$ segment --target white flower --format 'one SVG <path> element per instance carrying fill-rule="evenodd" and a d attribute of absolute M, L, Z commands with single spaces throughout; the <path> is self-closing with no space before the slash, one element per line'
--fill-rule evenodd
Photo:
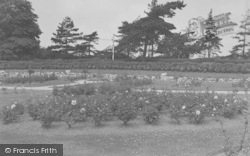
<path fill-rule="evenodd" d="M 72 105 L 76 105 L 77 101 L 76 100 L 72 100 L 71 103 Z"/>
<path fill-rule="evenodd" d="M 248 101 L 247 98 L 242 99 L 245 101 Z"/>
<path fill-rule="evenodd" d="M 80 111 L 82 113 L 84 113 L 86 111 L 85 108 L 81 108 Z"/>
<path fill-rule="evenodd" d="M 234 103 L 237 103 L 237 99 L 236 100 L 235 98 Z"/>
<path fill-rule="evenodd" d="M 66 70 L 65 72 L 66 74 L 70 74 L 70 70 Z"/>
<path fill-rule="evenodd" d="M 201 112 L 198 110 L 196 110 L 196 115 L 200 115 Z"/>
<path fill-rule="evenodd" d="M 214 116 L 214 114 L 211 115 Z"/>
<path fill-rule="evenodd" d="M 148 99 L 146 102 L 145 100 L 145 103 L 149 103 Z"/>
<path fill-rule="evenodd" d="M 213 111 L 216 111 L 216 108 L 213 108 Z"/>
<path fill-rule="evenodd" d="M 184 104 L 182 107 L 183 111 L 186 107 Z"/>
<path fill-rule="evenodd" d="M 13 109 L 17 106 L 16 105 L 15 103 L 11 105 L 11 109 Z"/>
<path fill-rule="evenodd" d="M 215 94 L 214 99 L 218 99 L 218 96 L 216 95 Z"/>
<path fill-rule="evenodd" d="M 203 104 L 202 103 L 202 107 L 205 107 L 207 105 Z"/>
<path fill-rule="evenodd" d="M 143 100 L 142 96 L 141 98 L 140 96 L 139 101 Z"/>
<path fill-rule="evenodd" d="M 224 100 L 225 104 L 228 100 L 226 99 Z"/>

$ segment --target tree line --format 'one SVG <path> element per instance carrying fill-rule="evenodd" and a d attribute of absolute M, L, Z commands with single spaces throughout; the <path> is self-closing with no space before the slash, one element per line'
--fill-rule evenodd
<path fill-rule="evenodd" d="M 107 48 L 101 51 L 95 50 L 95 45 L 98 44 L 98 32 L 96 31 L 89 34 L 84 34 L 75 27 L 73 20 L 69 17 L 65 17 L 52 35 L 51 40 L 53 44 L 45 48 L 41 48 L 39 44 L 40 42 L 39 37 L 42 33 L 37 22 L 38 16 L 33 11 L 31 3 L 26 0 L 0 0 L 0 60 L 24 59 L 41 58 L 80 58 L 93 56 L 110 55 L 110 48 Z M 167 18 L 173 18 L 176 14 L 176 10 L 182 10 L 188 5 L 181 1 L 177 1 L 167 2 L 163 4 L 159 4 L 157 0 L 151 0 L 153 1 L 148 5 L 148 9 L 145 13 L 146 17 L 140 17 L 131 22 L 123 21 L 121 25 L 118 28 L 118 39 L 116 40 L 117 44 L 115 47 L 116 55 L 121 55 L 121 57 L 130 57 L 136 53 L 142 58 L 153 57 L 158 53 L 167 58 L 188 58 L 193 54 L 207 53 L 208 58 L 214 53 L 220 52 L 221 42 L 222 39 L 218 37 L 216 28 L 211 9 L 205 22 L 205 35 L 197 40 L 191 37 L 193 32 L 187 28 L 185 32 L 173 32 L 176 28 L 173 24 L 166 21 Z M 234 46 L 230 52 L 233 54 L 238 54 L 243 56 L 250 55 L 250 42 L 248 42 L 248 38 L 250 35 L 250 13 L 248 10 L 240 25 L 241 32 L 240 30 L 234 38 L 238 41 L 238 44 Z"/>

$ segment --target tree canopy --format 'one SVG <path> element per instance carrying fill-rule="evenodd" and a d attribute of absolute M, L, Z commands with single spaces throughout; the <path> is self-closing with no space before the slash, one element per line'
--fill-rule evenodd
<path fill-rule="evenodd" d="M 88 52 L 90 56 L 91 48 L 95 48 L 93 44 L 97 44 L 98 38 L 98 36 L 97 31 L 87 35 L 85 35 L 81 32 L 78 32 L 79 29 L 75 27 L 73 20 L 69 17 L 65 17 L 62 22 L 63 23 L 59 23 L 59 25 L 56 31 L 56 33 L 53 33 L 54 38 L 53 36 L 51 39 L 54 44 L 54 45 L 49 46 L 48 49 L 58 53 L 61 54 L 70 54 L 80 56 L 86 55 L 84 54 Z"/>
<path fill-rule="evenodd" d="M 183 2 L 179 1 L 172 2 L 168 2 L 164 4 L 159 4 L 158 5 L 157 0 L 152 0 L 151 4 L 147 5 L 149 6 L 149 12 L 145 12 L 147 16 L 142 18 L 137 19 L 131 23 L 130 23 L 126 21 L 122 22 L 122 26 L 119 27 L 120 38 L 118 41 L 118 45 L 117 47 L 119 51 L 123 51 L 128 52 L 132 50 L 137 51 L 141 51 L 143 58 L 144 56 L 145 58 L 149 48 L 150 46 L 151 48 L 152 53 L 154 51 L 154 47 L 157 46 L 161 38 L 161 36 L 168 36 L 172 35 L 172 30 L 176 28 L 173 24 L 169 23 L 164 20 L 165 17 L 170 18 L 172 18 L 175 14 L 174 10 L 179 9 L 185 8 L 185 4 Z"/>
<path fill-rule="evenodd" d="M 213 18 L 212 11 L 212 9 L 211 9 L 208 16 L 207 20 L 205 22 L 205 26 L 206 28 L 205 32 L 205 36 L 201 39 L 203 43 L 203 45 L 207 51 L 208 55 L 208 59 L 209 58 L 211 57 L 211 53 L 216 54 L 222 45 L 220 42 L 221 40 L 222 39 L 218 37 L 217 32 L 217 27 L 215 26 L 215 22 Z"/>
<path fill-rule="evenodd" d="M 232 37 L 238 41 L 238 42 L 239 43 L 232 47 L 231 53 L 235 53 L 239 54 L 243 56 L 247 54 L 250 55 L 250 41 L 249 43 L 250 37 L 250 10 L 248 10 L 246 14 L 245 15 L 245 16 L 241 22 L 240 27 L 240 31 L 237 33 L 235 37 Z"/>
<path fill-rule="evenodd" d="M 34 53 L 39 47 L 39 35 L 42 33 L 37 23 L 38 16 L 34 12 L 33 14 L 33 9 L 30 2 L 25 0 L 0 0 L 0 59 L 19 59 L 24 58 L 31 57 Z"/>
<path fill-rule="evenodd" d="M 202 49 L 203 50 L 201 41 L 193 39 L 190 38 L 188 32 L 184 33 L 186 34 L 176 33 L 175 32 L 172 36 L 164 37 L 159 44 L 157 51 L 159 53 L 160 53 L 169 58 L 190 58 L 188 57 L 192 54 L 196 54 L 201 53 Z"/>
<path fill-rule="evenodd" d="M 75 28 L 74 23 L 70 17 L 65 17 L 62 22 L 63 23 L 59 23 L 59 25 L 57 28 L 56 33 L 53 33 L 53 36 L 55 36 L 51 38 L 52 42 L 56 45 L 53 45 L 49 47 L 47 47 L 53 51 L 56 51 L 60 53 L 68 53 L 72 51 L 73 53 L 75 45 L 78 42 L 76 41 L 82 40 L 82 33 L 78 33 L 79 28 Z"/>

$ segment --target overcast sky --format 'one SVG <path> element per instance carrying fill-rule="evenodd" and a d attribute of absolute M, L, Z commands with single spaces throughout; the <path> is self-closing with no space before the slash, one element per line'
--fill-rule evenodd
<path fill-rule="evenodd" d="M 95 31 L 97 31 L 99 35 L 99 45 L 95 46 L 100 50 L 103 49 L 112 44 L 112 36 L 118 32 L 118 27 L 122 25 L 122 21 L 126 21 L 131 22 L 139 16 L 143 17 L 145 15 L 144 11 L 147 11 L 148 5 L 152 0 L 29 0 L 32 4 L 34 11 L 38 16 L 38 23 L 43 34 L 40 37 L 42 48 L 52 44 L 50 38 L 52 37 L 52 33 L 56 32 L 58 24 L 61 23 L 64 17 L 69 16 L 74 21 L 75 27 L 85 34 L 89 34 Z M 175 31 L 180 31 L 186 28 L 189 19 L 201 16 L 206 19 L 211 8 L 213 11 L 213 16 L 223 13 L 231 12 L 231 21 L 239 23 L 248 8 L 250 8 L 250 4 L 249 0 L 184 0 L 184 3 L 188 5 L 182 9 L 177 11 L 175 16 L 171 19 L 166 18 L 166 21 L 172 22 L 177 28 Z M 172 0 L 158 0 L 159 3 L 165 3 Z"/>

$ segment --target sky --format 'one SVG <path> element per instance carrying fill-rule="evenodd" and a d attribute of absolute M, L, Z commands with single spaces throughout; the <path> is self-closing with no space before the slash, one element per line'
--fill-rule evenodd
<path fill-rule="evenodd" d="M 113 34 L 118 35 L 118 27 L 121 26 L 123 21 L 131 22 L 139 17 L 144 17 L 145 15 L 144 11 L 148 11 L 148 5 L 152 0 L 29 0 L 32 5 L 34 13 L 38 15 L 38 24 L 43 33 L 40 35 L 41 47 L 46 47 L 52 44 L 51 37 L 53 37 L 52 33 L 55 33 L 58 26 L 62 21 L 64 17 L 69 16 L 74 22 L 76 28 L 79 28 L 79 32 L 83 32 L 85 34 L 89 34 L 97 30 L 99 37 L 99 43 L 95 48 L 99 50 L 105 49 L 108 46 L 112 45 L 112 40 Z M 173 32 L 179 32 L 187 28 L 189 20 L 200 16 L 204 18 L 208 18 L 208 14 L 211 8 L 214 16 L 220 14 L 230 12 L 232 13 L 230 17 L 231 21 L 238 23 L 243 19 L 243 15 L 245 14 L 247 9 L 250 9 L 250 4 L 249 0 L 183 0 L 186 5 L 182 10 L 177 10 L 175 16 L 171 19 L 165 17 L 165 21 L 175 24 L 176 30 Z M 159 5 L 173 0 L 158 0 Z"/>

